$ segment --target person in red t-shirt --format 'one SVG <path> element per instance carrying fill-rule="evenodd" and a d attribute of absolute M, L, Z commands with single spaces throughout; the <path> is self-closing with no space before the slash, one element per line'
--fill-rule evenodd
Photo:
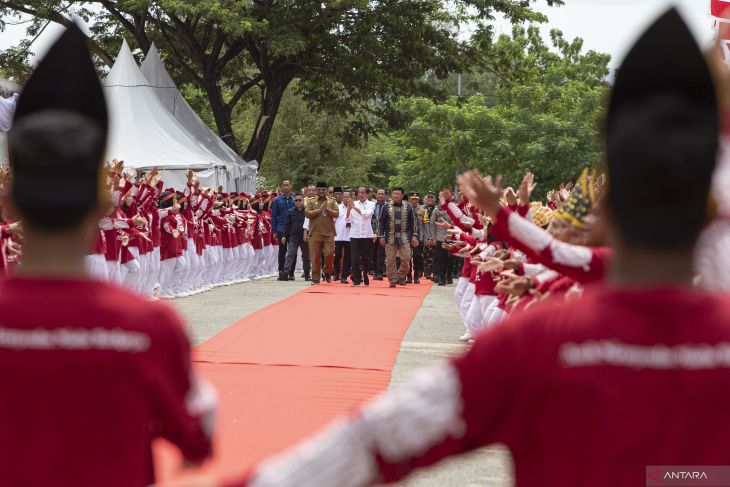
<path fill-rule="evenodd" d="M 261 465 L 248 475 L 224 485 L 258 487 L 356 487 L 400 480 L 415 469 L 491 443 L 505 443 L 513 453 L 517 486 L 646 486 L 648 465 L 729 465 L 727 439 L 730 434 L 730 334 L 730 299 L 693 289 L 693 248 L 707 218 L 709 190 L 718 146 L 717 100 L 709 70 L 691 34 L 674 8 L 652 25 L 629 53 L 617 75 L 607 121 L 606 139 L 608 183 L 602 216 L 614 253 L 606 284 L 597 284 L 582 298 L 563 305 L 548 303 L 484 331 L 467 354 L 423 371 L 403 387 L 375 400 L 349 419 L 340 420 L 318 436 Z M 467 173 L 460 182 L 470 202 L 483 209 L 499 203 L 500 194 L 476 173 Z"/>
<path fill-rule="evenodd" d="M 190 346 L 180 319 L 172 310 L 115 285 L 94 280 L 87 273 L 84 259 L 98 232 L 98 220 L 108 214 L 111 202 L 103 186 L 102 158 L 108 125 L 104 96 L 86 45 L 86 36 L 73 25 L 56 42 L 29 79 L 20 98 L 9 138 L 12 178 L 3 196 L 3 206 L 22 222 L 25 233 L 23 262 L 12 276 L 0 283 L 0 359 L 2 399 L 0 403 L 0 483 L 11 486 L 104 487 L 145 487 L 154 481 L 151 441 L 162 436 L 178 446 L 187 462 L 200 463 L 211 454 L 211 439 L 216 399 L 211 387 L 197 379 L 190 365 Z"/>

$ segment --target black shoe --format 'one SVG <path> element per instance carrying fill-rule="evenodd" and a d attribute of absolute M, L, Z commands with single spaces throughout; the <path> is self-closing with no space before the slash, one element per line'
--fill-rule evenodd
<path fill-rule="evenodd" d="M 410 275 L 408 277 L 407 275 L 406 282 L 408 283 L 412 283 L 412 279 Z"/>
<path fill-rule="evenodd" d="M 360 285 L 360 283 L 358 282 L 353 282 L 352 285 L 352 287 L 359 287 Z"/>
<path fill-rule="evenodd" d="M 321 283 L 318 281 L 313 281 L 309 284 L 312 285 L 318 285 Z"/>
<path fill-rule="evenodd" d="M 369 279 L 367 275 L 365 275 L 364 278 L 364 284 L 367 288 L 369 285 Z"/>
<path fill-rule="evenodd" d="M 373 278 L 373 280 L 378 281 L 383 281 L 384 279 L 382 275 L 375 275 Z"/>
<path fill-rule="evenodd" d="M 437 280 L 438 286 L 445 286 L 446 284 L 444 278 L 440 277 Z"/>
<path fill-rule="evenodd" d="M 446 284 L 449 285 L 453 285 L 453 280 L 452 278 L 448 278 L 446 281 Z"/>
<path fill-rule="evenodd" d="M 311 280 L 311 276 L 306 274 L 303 274 L 302 277 L 305 281 L 309 281 Z"/>
<path fill-rule="evenodd" d="M 326 274 L 325 272 L 324 276 L 325 280 L 327 283 L 331 283 L 332 281 L 332 276 L 330 274 Z"/>
<path fill-rule="evenodd" d="M 413 284 L 420 284 L 420 278 L 416 278 L 413 282 L 415 283 Z"/>
<path fill-rule="evenodd" d="M 347 284 L 348 282 L 347 277 L 342 277 L 341 282 L 343 284 Z"/>
<path fill-rule="evenodd" d="M 288 281 L 288 278 L 286 274 L 284 273 L 279 273 L 279 275 L 277 281 Z"/>
<path fill-rule="evenodd" d="M 403 286 L 407 285 L 405 284 L 407 283 L 405 279 L 399 279 L 398 282 L 399 285 Z"/>
<path fill-rule="evenodd" d="M 396 288 L 396 282 L 390 282 L 390 283 L 389 287 L 392 288 Z"/>
<path fill-rule="evenodd" d="M 296 280 L 294 275 L 290 275 L 288 278 L 289 281 L 294 281 Z"/>

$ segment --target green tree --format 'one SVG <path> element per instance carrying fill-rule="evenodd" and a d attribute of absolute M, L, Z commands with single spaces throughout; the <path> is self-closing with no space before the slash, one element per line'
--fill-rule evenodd
<path fill-rule="evenodd" d="M 36 20 L 29 26 L 29 35 L 35 35 L 47 21 L 68 25 L 70 15 L 78 15 L 90 22 L 92 33 L 89 45 L 103 63 L 109 65 L 122 35 L 146 53 L 154 40 L 175 64 L 174 75 L 178 84 L 192 83 L 205 94 L 218 132 L 224 140 L 247 160 L 262 161 L 284 94 L 294 79 L 299 79 L 298 91 L 310 108 L 347 115 L 348 125 L 341 135 L 354 139 L 382 128 L 381 120 L 395 121 L 393 108 L 400 97 L 413 95 L 434 96 L 439 92 L 422 77 L 428 69 L 439 77 L 466 70 L 467 66 L 480 63 L 499 69 L 504 63 L 489 54 L 492 37 L 490 22 L 499 13 L 514 22 L 547 20 L 544 16 L 532 10 L 530 0 L 312 0 L 0 0 L 0 21 L 29 14 Z M 244 97 L 256 99 L 258 111 L 245 149 L 237 144 L 233 129 L 233 114 Z M 459 39 L 459 27 L 468 23 L 476 29 L 471 40 Z M 562 4 L 562 0 L 547 0 L 550 5 Z"/>
<path fill-rule="evenodd" d="M 268 181 L 278 184 L 285 179 L 290 179 L 296 189 L 323 179 L 333 185 L 354 187 L 361 184 L 374 186 L 385 185 L 394 172 L 397 161 L 402 159 L 402 152 L 393 139 L 386 137 L 372 137 L 355 146 L 344 142 L 339 135 L 348 125 L 348 116 L 314 111 L 309 109 L 306 101 L 293 90 L 286 93 L 282 101 L 277 128 L 272 135 L 269 143 L 268 156 L 270 163 L 261 168 L 261 173 Z M 244 131 L 253 123 L 256 107 L 243 111 L 234 118 L 234 128 Z"/>
<path fill-rule="evenodd" d="M 542 190 L 546 191 L 578 176 L 582 168 L 597 165 L 601 153 L 597 129 L 603 109 L 603 101 L 606 95 L 609 55 L 584 50 L 580 38 L 569 43 L 558 30 L 552 30 L 550 46 L 545 43 L 536 27 L 515 27 L 512 36 L 502 36 L 493 46 L 498 55 L 510 62 L 513 77 L 488 76 L 490 81 L 482 86 L 484 92 L 467 98 L 450 97 L 444 104 L 420 97 L 404 99 L 399 106 L 411 121 L 408 127 L 397 135 L 407 155 L 398 165 L 398 173 L 391 182 L 422 191 L 452 186 L 456 174 L 463 169 L 474 167 L 486 173 L 505 175 L 507 184 L 516 185 L 526 171 L 534 172 Z"/>
<path fill-rule="evenodd" d="M 28 62 L 27 53 L 29 46 L 27 41 L 21 45 L 11 47 L 0 52 L 0 77 L 7 79 L 19 84 L 23 84 L 29 76 L 32 69 Z"/>

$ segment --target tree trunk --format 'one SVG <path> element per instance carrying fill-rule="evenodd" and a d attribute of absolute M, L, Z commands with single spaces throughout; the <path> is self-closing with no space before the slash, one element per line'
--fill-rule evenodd
<path fill-rule="evenodd" d="M 216 82 L 205 82 L 205 88 L 214 118 L 219 136 L 233 151 L 239 154 L 239 148 L 233 133 L 232 123 L 230 115 L 225 105 L 220 88 Z"/>
<path fill-rule="evenodd" d="M 270 81 L 266 82 L 265 92 L 257 121 L 252 134 L 247 148 L 243 156 L 244 160 L 249 161 L 256 160 L 260 167 L 279 108 L 284 93 L 292 79 L 292 76 L 276 77 Z"/>

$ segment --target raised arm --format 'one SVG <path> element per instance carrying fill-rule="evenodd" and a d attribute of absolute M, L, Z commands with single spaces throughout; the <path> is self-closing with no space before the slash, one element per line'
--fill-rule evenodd
<path fill-rule="evenodd" d="M 537 262 L 546 266 L 581 283 L 588 283 L 602 280 L 604 276 L 613 253 L 612 249 L 604 247 L 590 247 L 569 244 L 556 239 L 546 232 L 518 214 L 503 207 L 497 214 L 496 223 L 492 232 L 494 236 L 520 250 Z"/>
<path fill-rule="evenodd" d="M 311 199 L 307 200 L 305 211 L 305 216 L 310 219 L 316 218 L 321 212 L 321 207 L 317 206 L 317 201 L 316 197 Z"/>

